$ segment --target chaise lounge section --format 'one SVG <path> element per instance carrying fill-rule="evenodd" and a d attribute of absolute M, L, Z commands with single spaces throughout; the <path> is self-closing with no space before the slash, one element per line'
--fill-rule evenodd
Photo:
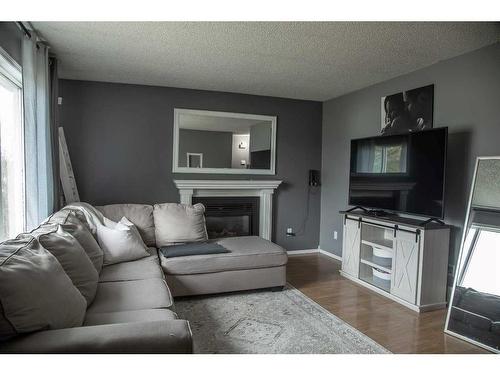
<path fill-rule="evenodd" d="M 286 273 L 287 255 L 283 248 L 271 242 L 255 236 L 239 237 L 225 238 L 214 241 L 230 251 L 229 253 L 202 255 L 183 257 L 167 258 L 160 254 L 161 264 L 169 285 L 174 296 L 183 296 L 209 294 L 265 288 L 282 288 L 286 283 Z"/>

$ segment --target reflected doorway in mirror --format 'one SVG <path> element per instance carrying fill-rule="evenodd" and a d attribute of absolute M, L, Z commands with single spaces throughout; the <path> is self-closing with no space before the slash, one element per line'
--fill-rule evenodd
<path fill-rule="evenodd" d="M 203 154 L 201 153 L 192 153 L 188 152 L 187 155 L 187 164 L 188 168 L 203 168 Z"/>

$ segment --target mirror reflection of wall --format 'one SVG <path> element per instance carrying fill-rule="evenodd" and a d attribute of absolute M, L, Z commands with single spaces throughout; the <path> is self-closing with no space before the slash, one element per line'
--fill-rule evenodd
<path fill-rule="evenodd" d="M 472 188 L 465 228 L 455 282 L 452 302 L 449 307 L 446 331 L 457 336 L 494 351 L 500 351 L 500 158 L 480 158 L 476 164 L 475 179 Z"/>
<path fill-rule="evenodd" d="M 186 129 L 180 129 L 179 134 L 179 148 L 181 157 L 179 159 L 179 165 L 183 167 L 188 167 L 187 162 L 187 154 L 204 154 L 204 165 L 213 167 L 214 168 L 230 168 L 232 156 L 231 153 L 231 146 L 232 134 L 229 132 L 209 131 Z"/>
<path fill-rule="evenodd" d="M 257 169 L 267 169 L 270 167 L 271 151 L 271 128 L 267 122 L 262 122 L 251 125 L 250 130 L 250 152 L 251 164 L 252 168 Z"/>
<path fill-rule="evenodd" d="M 274 174 L 274 152 L 276 129 L 276 118 L 271 116 L 191 110 L 176 109 L 174 125 L 174 172 L 189 172 L 240 173 L 253 173 Z M 188 155 L 203 154 L 203 164 L 194 161 L 190 164 Z M 200 166 L 194 168 L 195 164 Z"/>

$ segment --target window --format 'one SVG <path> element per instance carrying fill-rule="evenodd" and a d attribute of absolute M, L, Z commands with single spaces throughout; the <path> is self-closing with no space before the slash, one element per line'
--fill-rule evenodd
<path fill-rule="evenodd" d="M 25 214 L 24 183 L 25 179 L 24 168 L 24 141 L 22 95 L 22 80 L 21 69 L 17 63 L 11 59 L 9 55 L 0 48 L 0 189 L 0 241 L 14 237 L 25 229 Z"/>

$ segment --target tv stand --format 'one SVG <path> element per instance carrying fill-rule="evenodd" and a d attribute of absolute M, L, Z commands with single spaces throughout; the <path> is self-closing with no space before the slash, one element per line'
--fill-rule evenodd
<path fill-rule="evenodd" d="M 445 223 L 443 221 L 436 218 L 430 218 L 424 221 L 421 221 L 419 224 L 423 226 L 427 225 L 428 224 L 433 222 L 437 223 L 441 225 L 445 225 Z"/>
<path fill-rule="evenodd" d="M 447 277 L 449 246 L 450 226 L 433 223 L 432 219 L 424 226 L 420 220 L 392 215 L 388 216 L 376 217 L 367 212 L 353 212 L 341 211 L 344 220 L 341 275 L 354 282 L 418 312 L 440 309 L 446 306 Z"/>

